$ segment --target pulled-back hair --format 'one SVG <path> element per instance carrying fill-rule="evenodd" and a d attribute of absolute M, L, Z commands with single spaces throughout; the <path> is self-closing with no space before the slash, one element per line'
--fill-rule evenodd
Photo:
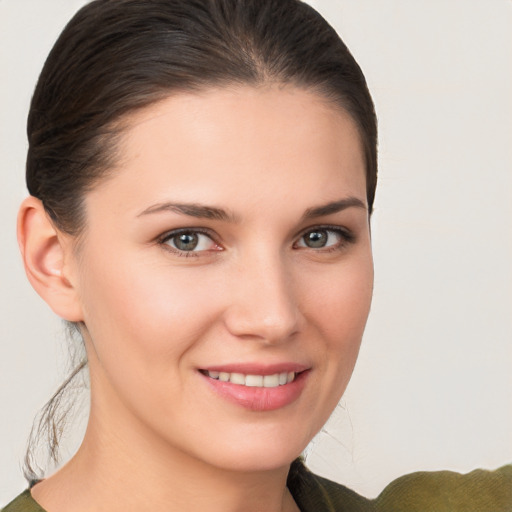
<path fill-rule="evenodd" d="M 116 150 L 124 116 L 161 100 L 173 93 L 233 85 L 289 84 L 315 92 L 349 114 L 358 128 L 365 158 L 367 200 L 371 213 L 377 178 L 377 133 L 375 112 L 363 73 L 347 48 L 331 26 L 310 6 L 297 0 L 95 0 L 84 6 L 67 25 L 49 54 L 38 81 L 32 101 L 28 121 L 29 146 L 26 169 L 27 186 L 30 193 L 41 200 L 48 214 L 59 229 L 71 235 L 80 235 L 86 222 L 83 204 L 84 195 L 110 173 L 118 156 Z M 29 444 L 25 474 L 29 480 L 37 477 L 31 463 L 31 455 L 38 433 L 48 430 L 51 456 L 56 460 L 61 420 L 53 414 L 66 389 L 86 363 L 82 360 L 46 406 Z"/>

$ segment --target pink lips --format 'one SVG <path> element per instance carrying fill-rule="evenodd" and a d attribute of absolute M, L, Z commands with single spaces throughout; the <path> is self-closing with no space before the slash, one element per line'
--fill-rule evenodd
<path fill-rule="evenodd" d="M 292 363 L 279 364 L 264 366 L 250 363 L 248 364 L 236 364 L 208 367 L 199 373 L 214 392 L 229 401 L 240 406 L 253 411 L 273 411 L 289 405 L 298 399 L 303 390 L 310 370 L 305 366 Z M 208 376 L 207 371 L 212 372 L 239 373 L 237 374 L 267 376 L 276 374 L 294 372 L 296 377 L 292 382 L 274 387 L 251 387 L 240 384 L 236 384 L 215 379 Z"/>

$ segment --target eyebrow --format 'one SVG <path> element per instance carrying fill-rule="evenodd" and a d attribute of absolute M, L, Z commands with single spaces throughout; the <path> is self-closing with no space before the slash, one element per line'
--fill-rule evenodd
<path fill-rule="evenodd" d="M 193 203 L 175 203 L 167 202 L 157 204 L 150 207 L 141 212 L 137 217 L 152 214 L 164 212 L 172 212 L 197 218 L 217 220 L 234 223 L 239 221 L 237 216 L 221 208 Z M 302 217 L 303 221 L 340 212 L 348 208 L 355 207 L 367 210 L 365 203 L 356 197 L 350 197 L 328 203 L 327 204 L 307 209 Z"/>
<path fill-rule="evenodd" d="M 154 205 L 146 209 L 137 216 L 138 217 L 150 214 L 159 213 L 168 211 L 172 212 L 197 218 L 216 220 L 231 222 L 237 222 L 236 216 L 221 208 L 193 203 L 173 203 L 168 202 Z"/>
<path fill-rule="evenodd" d="M 307 220 L 323 216 L 331 215 L 352 207 L 361 208 L 367 211 L 367 207 L 363 201 L 355 197 L 350 197 L 328 203 L 327 204 L 307 209 L 304 214 L 302 220 Z"/>

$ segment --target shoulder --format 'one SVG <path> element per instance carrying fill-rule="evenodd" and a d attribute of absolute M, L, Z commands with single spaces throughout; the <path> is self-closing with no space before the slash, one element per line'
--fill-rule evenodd
<path fill-rule="evenodd" d="M 3 508 L 0 512 L 45 512 L 32 497 L 30 491 L 28 489 L 22 493 L 11 502 Z"/>
<path fill-rule="evenodd" d="M 302 460 L 298 459 L 292 464 L 288 479 L 288 487 L 297 504 L 302 512 L 376 512 L 372 501 L 367 499 L 346 487 L 314 474 L 307 469 Z"/>
<path fill-rule="evenodd" d="M 422 472 L 413 473 L 400 477 L 389 484 L 376 499 L 370 500 L 343 486 L 314 474 L 307 469 L 300 459 L 292 464 L 288 480 L 289 489 L 302 512 L 433 512 L 512 512 L 512 464 L 493 471 L 479 469 L 466 474 L 462 474 L 450 471 Z"/>
<path fill-rule="evenodd" d="M 512 465 L 508 465 L 494 471 L 488 471 L 479 469 L 466 474 L 462 474 L 450 471 L 418 472 L 402 476 L 388 485 L 374 502 L 379 512 L 421 512 L 434 510 L 438 512 L 512 512 Z"/>

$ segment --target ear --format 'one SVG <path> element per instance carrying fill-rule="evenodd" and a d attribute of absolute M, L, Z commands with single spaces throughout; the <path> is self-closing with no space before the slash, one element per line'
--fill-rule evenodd
<path fill-rule="evenodd" d="M 44 209 L 42 202 L 31 195 L 21 205 L 18 216 L 17 231 L 18 241 L 27 277 L 36 291 L 58 316 L 68 321 L 77 322 L 84 321 L 78 295 L 74 286 L 68 261 L 73 257 L 71 238 L 60 232 L 55 226 Z"/>

